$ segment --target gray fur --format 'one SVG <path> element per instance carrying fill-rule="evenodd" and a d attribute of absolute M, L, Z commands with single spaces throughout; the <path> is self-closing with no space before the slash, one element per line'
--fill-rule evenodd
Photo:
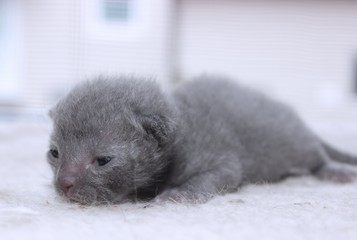
<path fill-rule="evenodd" d="M 233 191 L 245 183 L 274 182 L 291 175 L 315 174 L 322 179 L 330 179 L 343 182 L 353 180 L 354 173 L 335 164 L 333 157 L 342 162 L 357 164 L 357 159 L 344 154 L 321 142 L 302 122 L 290 108 L 259 93 L 222 78 L 203 77 L 181 84 L 168 96 L 163 93 L 154 81 L 121 77 L 109 79 L 101 78 L 79 84 L 49 112 L 54 124 L 50 148 L 59 151 L 58 159 L 48 152 L 48 160 L 54 171 L 54 183 L 58 193 L 72 200 L 83 203 L 122 202 L 128 200 L 148 199 L 154 197 L 157 202 L 170 200 L 175 201 L 203 202 L 215 195 Z M 113 160 L 100 167 L 95 159 L 109 156 Z"/>

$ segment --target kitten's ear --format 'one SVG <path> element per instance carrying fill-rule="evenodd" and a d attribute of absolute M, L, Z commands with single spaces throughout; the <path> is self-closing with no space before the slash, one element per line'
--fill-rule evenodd
<path fill-rule="evenodd" d="M 156 139 L 160 148 L 161 147 L 163 146 L 171 140 L 173 136 L 175 131 L 176 125 L 174 121 L 166 117 L 157 115 L 148 115 L 150 116 L 145 115 L 140 117 L 140 121 L 143 128 L 146 132 L 149 136 L 150 135 Z"/>

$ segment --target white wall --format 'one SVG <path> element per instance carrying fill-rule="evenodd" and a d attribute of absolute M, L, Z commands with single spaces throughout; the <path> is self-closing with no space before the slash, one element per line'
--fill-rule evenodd
<path fill-rule="evenodd" d="M 357 50 L 357 1 L 319 0 L 304 1 L 292 0 L 281 1 L 277 0 L 180 0 L 180 20 L 179 29 L 181 37 L 179 43 L 180 62 L 179 71 L 186 78 L 201 74 L 202 72 L 223 74 L 235 77 L 272 94 L 294 105 L 301 111 L 317 106 L 324 111 L 334 111 L 346 102 L 350 96 L 351 86 L 353 79 L 353 64 L 356 64 Z"/>
<path fill-rule="evenodd" d="M 25 9 L 25 73 L 24 86 L 25 92 L 21 99 L 23 107 L 31 107 L 46 110 L 50 101 L 62 92 L 63 85 L 67 85 L 69 81 L 74 79 L 74 74 L 77 67 L 77 58 L 75 49 L 79 43 L 79 39 L 76 32 L 78 27 L 76 7 L 78 1 L 66 0 L 32 0 L 23 2 Z"/>
<path fill-rule="evenodd" d="M 23 59 L 24 44 L 23 27 L 23 9 L 20 1 L 16 0 L 11 1 L 7 0 L 5 1 L 0 1 L 0 104 L 14 104 L 21 93 L 21 86 L 24 72 Z"/>
<path fill-rule="evenodd" d="M 98 9 L 95 4 L 97 0 L 82 0 L 78 1 L 68 0 L 33 0 L 24 2 L 26 6 L 26 93 L 22 99 L 23 105 L 46 109 L 69 89 L 75 83 L 89 77 L 100 74 L 128 74 L 142 76 L 152 76 L 165 83 L 168 82 L 172 61 L 170 53 L 172 45 L 170 33 L 172 29 L 170 20 L 174 1 L 158 0 L 133 0 L 139 4 L 141 14 L 137 23 L 129 32 L 119 26 L 112 27 L 106 32 L 95 24 L 93 12 Z"/>
<path fill-rule="evenodd" d="M 117 33 L 112 36 L 107 36 L 99 31 L 96 33 L 91 32 L 92 24 L 83 29 L 83 44 L 80 49 L 80 56 L 83 60 L 82 70 L 85 75 L 90 75 L 102 73 L 124 74 L 148 76 L 152 76 L 166 83 L 171 75 L 170 71 L 172 60 L 170 53 L 172 24 L 171 18 L 173 9 L 173 1 L 161 0 L 136 0 L 138 5 L 137 13 L 140 17 L 132 25 L 129 29 L 119 29 Z M 85 12 L 82 14 L 89 14 Z"/>

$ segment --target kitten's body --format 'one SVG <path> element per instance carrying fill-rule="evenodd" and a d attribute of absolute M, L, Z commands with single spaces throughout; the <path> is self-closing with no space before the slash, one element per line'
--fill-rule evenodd
<path fill-rule="evenodd" d="M 210 77 L 197 79 L 183 84 L 175 89 L 168 100 L 153 82 L 143 82 L 127 79 L 99 80 L 79 86 L 52 111 L 55 127 L 52 137 L 54 146 L 64 156 L 56 161 L 49 153 L 49 158 L 57 174 L 55 182 L 58 190 L 74 200 L 86 203 L 105 201 L 112 202 L 145 195 L 157 196 L 156 201 L 164 201 L 170 199 L 176 201 L 205 201 L 214 195 L 234 190 L 243 183 L 277 181 L 287 176 L 315 173 L 322 178 L 327 178 L 339 181 L 347 181 L 353 179 L 353 173 L 332 164 L 331 154 L 338 157 L 337 161 L 357 163 L 356 159 L 336 151 L 322 143 L 300 120 L 293 111 L 284 105 L 274 101 L 257 92 L 247 89 L 227 80 Z M 93 165 L 93 159 L 105 155 L 115 156 L 114 160 L 101 167 Z"/>

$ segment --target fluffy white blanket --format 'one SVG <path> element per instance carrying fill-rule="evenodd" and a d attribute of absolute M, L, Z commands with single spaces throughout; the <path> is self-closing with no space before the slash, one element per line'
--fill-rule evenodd
<path fill-rule="evenodd" d="M 0 124 L 0 240 L 17 239 L 59 239 L 64 240 L 77 239 L 153 239 L 157 240 L 164 239 L 246 239 L 292 239 L 357 240 L 357 182 L 344 185 L 319 181 L 311 177 L 292 178 L 277 184 L 255 185 L 246 186 L 236 193 L 218 197 L 205 204 L 199 205 L 168 204 L 164 205 L 144 204 L 127 204 L 112 206 L 88 207 L 62 202 L 53 191 L 51 184 L 52 175 L 45 159 L 49 129 L 47 123 L 15 122 L 2 122 Z M 341 148 L 356 153 L 357 139 L 357 126 L 349 125 L 315 124 L 315 129 L 328 140 Z"/>

